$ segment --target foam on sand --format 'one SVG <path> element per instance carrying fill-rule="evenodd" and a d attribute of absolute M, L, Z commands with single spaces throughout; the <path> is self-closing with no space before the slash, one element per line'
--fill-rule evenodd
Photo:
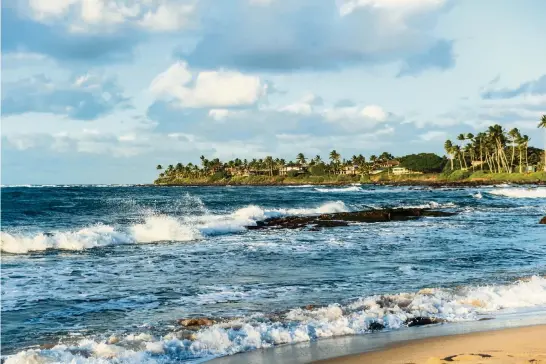
<path fill-rule="evenodd" d="M 500 189 L 495 189 L 487 192 L 494 195 L 503 196 L 511 198 L 546 198 L 546 188 L 535 188 L 531 189 L 519 188 L 504 188 Z"/>
<path fill-rule="evenodd" d="M 189 338 L 180 337 L 176 332 L 160 335 L 145 333 L 124 335 L 110 341 L 109 336 L 86 338 L 72 345 L 65 344 L 42 350 L 32 349 L 23 351 L 7 358 L 6 364 L 33 362 L 45 362 L 52 358 L 57 362 L 100 363 L 115 362 L 166 362 L 210 358 L 283 344 L 289 344 L 345 335 L 363 334 L 382 328 L 393 330 L 406 326 L 408 321 L 422 317 L 451 322 L 477 320 L 484 315 L 499 314 L 516 310 L 546 306 L 546 278 L 534 276 L 529 279 L 503 285 L 458 287 L 453 289 L 426 288 L 416 292 L 369 296 L 361 298 L 347 305 L 332 304 L 324 307 L 309 309 L 297 308 L 281 314 L 261 314 L 219 323 L 202 329 Z"/>
<path fill-rule="evenodd" d="M 311 208 L 268 209 L 253 205 L 238 209 L 232 213 L 222 215 L 206 214 L 198 216 L 184 216 L 177 218 L 172 216 L 152 214 L 145 217 L 143 222 L 127 227 L 115 227 L 108 225 L 96 225 L 73 231 L 56 231 L 48 233 L 26 233 L 0 232 L 0 251 L 16 254 L 23 254 L 35 251 L 44 251 L 50 249 L 56 249 L 76 251 L 93 248 L 125 244 L 150 243 L 166 241 L 187 242 L 200 240 L 210 236 L 243 232 L 246 226 L 256 225 L 257 221 L 269 218 L 290 215 L 311 215 L 349 211 L 342 201 L 326 203 L 320 206 Z"/>

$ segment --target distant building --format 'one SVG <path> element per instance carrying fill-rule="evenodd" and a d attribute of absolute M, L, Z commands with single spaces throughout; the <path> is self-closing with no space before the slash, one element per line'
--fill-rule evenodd
<path fill-rule="evenodd" d="M 341 174 L 350 175 L 357 175 L 358 173 L 358 165 L 348 165 L 350 166 L 346 166 L 341 170 Z"/>
<path fill-rule="evenodd" d="M 536 172 L 536 166 L 527 166 L 525 171 L 527 172 L 525 173 L 532 173 Z"/>
<path fill-rule="evenodd" d="M 394 167 L 396 168 L 392 168 L 392 173 L 395 175 L 399 175 L 416 174 L 423 174 L 423 172 L 418 172 L 410 170 L 404 167 Z"/>
<path fill-rule="evenodd" d="M 391 160 L 389 161 L 379 162 L 375 164 L 375 167 L 388 168 L 396 167 L 400 165 L 400 162 L 396 160 Z"/>
<path fill-rule="evenodd" d="M 279 173 L 281 176 L 285 176 L 289 174 L 288 173 L 292 171 L 296 171 L 298 173 L 304 173 L 305 171 L 303 167 L 299 166 L 284 166 L 280 168 Z"/>

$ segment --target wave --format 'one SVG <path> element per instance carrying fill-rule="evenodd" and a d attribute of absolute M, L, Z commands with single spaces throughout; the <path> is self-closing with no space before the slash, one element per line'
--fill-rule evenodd
<path fill-rule="evenodd" d="M 72 344 L 60 344 L 50 349 L 28 349 L 6 358 L 6 364 L 29 362 L 40 362 L 46 359 L 54 358 L 56 362 L 100 363 L 111 362 L 170 362 L 188 360 L 201 360 L 284 344 L 291 344 L 338 336 L 364 334 L 381 329 L 395 330 L 425 320 L 432 322 L 452 322 L 477 320 L 485 316 L 534 307 L 543 308 L 546 304 L 546 278 L 534 276 L 528 279 L 505 285 L 469 286 L 450 289 L 426 288 L 416 292 L 369 296 L 358 299 L 347 305 L 333 304 L 323 307 L 296 308 L 283 313 L 259 314 L 232 320 L 225 320 L 193 333 L 181 330 L 164 334 L 156 334 L 152 331 L 120 335 L 88 337 Z"/>
<path fill-rule="evenodd" d="M 309 215 L 350 211 L 342 201 L 326 203 L 314 208 L 267 209 L 252 205 L 237 210 L 230 214 L 214 215 L 209 213 L 199 216 L 183 216 L 179 218 L 167 215 L 153 214 L 145 217 L 143 222 L 125 228 L 121 227 L 116 228 L 109 225 L 96 225 L 73 231 L 59 231 L 47 233 L 41 232 L 36 234 L 0 232 L 0 250 L 7 253 L 24 254 L 35 251 L 44 251 L 50 249 L 71 250 L 75 251 L 115 245 L 169 241 L 184 242 L 200 240 L 208 236 L 236 233 L 246 231 L 245 227 L 255 225 L 257 221 L 269 218 L 290 215 Z"/>
<path fill-rule="evenodd" d="M 315 191 L 322 192 L 356 192 L 363 191 L 361 187 L 359 186 L 353 185 L 353 186 L 341 188 L 315 188 Z"/>
<path fill-rule="evenodd" d="M 503 188 L 503 189 L 487 191 L 490 194 L 512 198 L 546 198 L 546 188 L 536 188 L 532 189 L 516 188 Z"/>

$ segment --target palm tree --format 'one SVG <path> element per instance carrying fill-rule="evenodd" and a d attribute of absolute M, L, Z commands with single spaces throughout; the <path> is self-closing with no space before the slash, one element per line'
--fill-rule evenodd
<path fill-rule="evenodd" d="M 510 165 L 512 167 L 514 161 L 515 155 L 515 150 L 517 143 L 518 145 L 517 141 L 521 138 L 521 134 L 517 128 L 514 128 L 508 132 L 508 134 L 510 138 L 510 143 L 512 146 L 511 162 Z"/>
<path fill-rule="evenodd" d="M 296 156 L 296 160 L 301 166 L 302 164 L 302 166 L 306 164 L 306 159 L 303 153 L 298 153 L 297 158 Z"/>
<path fill-rule="evenodd" d="M 451 164 L 451 168 L 452 172 L 454 170 L 453 159 L 454 159 L 453 152 L 453 145 L 451 141 L 452 140 L 446 140 L 446 142 L 444 144 L 444 148 L 450 160 Z"/>
<path fill-rule="evenodd" d="M 336 173 L 337 167 L 340 161 L 341 156 L 336 150 L 332 150 L 329 155 L 329 157 L 334 167 L 334 174 Z"/>
<path fill-rule="evenodd" d="M 546 130 L 546 114 L 544 115 L 542 115 L 541 120 L 538 126 L 538 128 L 542 128 Z M 546 148 L 545 146 L 544 155 L 544 164 L 543 169 L 546 173 Z"/>
<path fill-rule="evenodd" d="M 465 157 L 465 150 L 463 147 L 464 141 L 466 140 L 466 136 L 463 134 L 459 134 L 457 138 L 460 142 L 461 140 L 461 145 L 459 149 L 462 153 L 462 160 L 464 163 L 465 168 L 467 168 L 467 165 Z M 462 165 L 461 168 L 462 170 Z"/>
<path fill-rule="evenodd" d="M 162 170 L 163 168 L 164 167 L 160 164 L 159 163 L 156 167 L 156 170 Z"/>

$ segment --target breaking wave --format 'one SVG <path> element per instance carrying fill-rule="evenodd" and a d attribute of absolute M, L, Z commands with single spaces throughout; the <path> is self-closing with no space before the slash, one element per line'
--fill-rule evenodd
<path fill-rule="evenodd" d="M 355 185 L 353 186 L 341 188 L 315 188 L 315 191 L 322 192 L 356 192 L 363 191 L 361 187 Z"/>
<path fill-rule="evenodd" d="M 0 232 L 0 250 L 7 253 L 20 254 L 51 249 L 71 250 L 75 251 L 115 245 L 169 241 L 184 242 L 200 240 L 207 236 L 235 233 L 245 231 L 245 227 L 255 225 L 257 221 L 269 218 L 290 215 L 308 215 L 349 211 L 346 205 L 340 201 L 326 203 L 318 207 L 312 208 L 269 209 L 253 205 L 239 209 L 230 214 L 220 215 L 214 215 L 209 213 L 199 216 L 188 216 L 176 217 L 165 215 L 151 215 L 146 217 L 142 223 L 135 224 L 125 228 L 106 225 L 96 225 L 73 231 L 42 232 L 37 234 Z"/>
<path fill-rule="evenodd" d="M 172 332 L 159 334 L 152 331 L 120 335 L 87 337 L 81 340 L 59 344 L 49 349 L 28 349 L 6 358 L 6 364 L 53 361 L 60 362 L 97 363 L 118 362 L 171 362 L 192 359 L 201 360 L 284 344 L 290 344 L 346 335 L 365 334 L 376 330 L 387 329 L 391 330 L 422 323 L 450 322 L 478 320 L 483 317 L 524 308 L 543 308 L 546 304 L 546 278 L 534 276 L 511 284 L 500 285 L 459 287 L 452 289 L 426 288 L 417 292 L 370 296 L 358 299 L 347 305 L 333 304 L 323 307 L 296 308 L 283 313 L 259 314 L 232 320 L 223 320 L 194 332 L 181 329 Z"/>
<path fill-rule="evenodd" d="M 501 189 L 488 191 L 488 193 L 495 195 L 503 196 L 513 198 L 546 198 L 546 188 L 536 188 L 532 189 L 518 188 L 503 188 Z"/>

